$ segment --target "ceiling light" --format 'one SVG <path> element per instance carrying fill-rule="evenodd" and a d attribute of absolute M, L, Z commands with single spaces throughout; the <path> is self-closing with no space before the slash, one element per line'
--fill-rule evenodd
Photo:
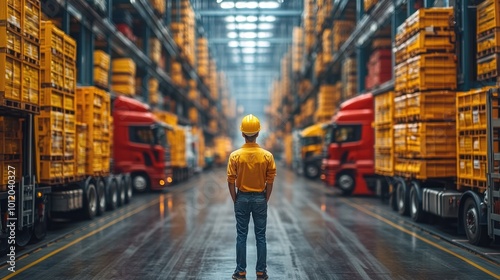
<path fill-rule="evenodd" d="M 257 45 L 258 44 L 254 41 L 242 41 L 241 43 L 240 41 L 240 46 L 243 47 L 256 47 Z"/>
<path fill-rule="evenodd" d="M 227 37 L 230 38 L 232 38 L 233 39 L 238 37 L 238 34 L 235 32 L 229 32 L 228 34 L 227 32 Z"/>
<path fill-rule="evenodd" d="M 269 30 L 274 28 L 274 25 L 270 23 L 262 23 L 258 25 L 258 28 L 264 30 Z"/>
<path fill-rule="evenodd" d="M 235 17 L 233 16 L 227 16 L 226 18 L 225 16 L 225 21 L 228 22 L 234 22 L 235 21 Z"/>
<path fill-rule="evenodd" d="M 253 23 L 242 23 L 244 24 L 239 24 L 238 28 L 242 30 L 253 30 L 257 29 L 257 25 Z"/>
<path fill-rule="evenodd" d="M 241 9 L 246 8 L 246 2 L 236 2 L 235 7 L 239 9 Z"/>
<path fill-rule="evenodd" d="M 255 62 L 255 58 L 252 56 L 244 56 L 243 58 L 243 62 L 246 63 L 253 63 Z"/>
<path fill-rule="evenodd" d="M 232 23 L 228 24 L 226 26 L 228 30 L 235 30 L 237 26 L 236 24 Z"/>
<path fill-rule="evenodd" d="M 220 3 L 224 0 L 217 0 L 217 3 Z"/>
<path fill-rule="evenodd" d="M 271 45 L 271 43 L 267 41 L 258 41 L 257 44 L 258 47 L 270 47 Z"/>
<path fill-rule="evenodd" d="M 257 33 L 253 32 L 244 32 L 240 33 L 240 38 L 251 39 L 253 39 L 257 37 Z M 261 33 L 263 33 L 262 31 Z"/>
<path fill-rule="evenodd" d="M 239 45 L 238 41 L 230 41 L 228 44 L 228 46 L 234 48 L 239 46 Z"/>
<path fill-rule="evenodd" d="M 242 53 L 247 54 L 253 54 L 257 51 L 256 50 L 255 48 L 243 48 L 242 51 Z"/>
<path fill-rule="evenodd" d="M 236 16 L 235 20 L 238 22 L 244 22 L 246 21 L 246 17 L 244 16 L 238 15 L 240 16 Z"/>
<path fill-rule="evenodd" d="M 259 21 L 266 22 L 272 22 L 276 21 L 276 17 L 274 16 L 260 16 L 259 19 Z"/>
<path fill-rule="evenodd" d="M 240 59 L 239 56 L 233 56 L 232 59 L 233 63 L 240 63 Z"/>
<path fill-rule="evenodd" d="M 255 9 L 259 7 L 259 4 L 257 2 L 253 1 L 249 2 L 246 3 L 246 8 L 251 9 Z"/>
<path fill-rule="evenodd" d="M 255 16 L 249 16 L 245 19 L 249 22 L 255 22 L 259 19 Z"/>
<path fill-rule="evenodd" d="M 272 9 L 279 8 L 280 4 L 276 2 L 267 1 L 265 2 L 260 2 L 258 6 L 263 9 Z"/>
<path fill-rule="evenodd" d="M 259 32 L 257 36 L 260 38 L 269 38 L 273 36 L 274 35 L 270 32 Z"/>
<path fill-rule="evenodd" d="M 222 2 L 220 5 L 222 9 L 230 9 L 234 8 L 235 4 L 234 6 L 234 2 Z"/>

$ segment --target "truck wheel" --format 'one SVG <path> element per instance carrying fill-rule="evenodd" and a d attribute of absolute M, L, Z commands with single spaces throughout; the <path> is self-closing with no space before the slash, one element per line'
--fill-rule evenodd
<path fill-rule="evenodd" d="M 135 174 L 132 179 L 132 183 L 133 187 L 136 192 L 141 193 L 146 192 L 148 188 L 148 180 L 145 175 L 141 174 Z"/>
<path fill-rule="evenodd" d="M 398 212 L 402 215 L 408 215 L 409 213 L 409 193 L 407 185 L 404 179 L 400 178 L 398 178 L 395 183 L 396 199 L 397 200 Z"/>
<path fill-rule="evenodd" d="M 309 163 L 305 165 L 304 170 L 305 176 L 310 179 L 316 179 L 319 175 L 320 171 L 319 167 L 315 164 L 313 163 Z"/>
<path fill-rule="evenodd" d="M 16 233 L 16 237 L 15 242 L 17 246 L 22 247 L 26 246 L 29 242 L 31 239 L 33 232 L 32 228 L 26 228 L 26 227 L 21 230 L 17 230 Z"/>
<path fill-rule="evenodd" d="M 424 221 L 425 219 L 426 214 L 422 209 L 422 202 L 419 196 L 420 187 L 418 183 L 418 182 L 413 181 L 409 184 L 411 185 L 410 190 L 410 202 L 411 206 L 410 213 L 412 220 L 419 223 Z"/>
<path fill-rule="evenodd" d="M 354 190 L 355 186 L 355 180 L 352 174 L 348 173 L 343 173 L 338 176 L 337 183 L 338 187 L 342 190 L 342 194 L 346 196 L 351 195 Z"/>
<path fill-rule="evenodd" d="M 97 193 L 95 184 L 92 180 L 91 182 L 89 182 L 87 187 L 86 187 L 83 200 L 84 204 L 84 214 L 87 219 L 93 219 L 97 213 L 98 203 Z"/>
<path fill-rule="evenodd" d="M 106 210 L 106 202 L 107 204 L 106 197 L 106 189 L 104 180 L 102 178 L 98 178 L 100 179 L 97 179 L 97 188 L 98 204 L 97 215 L 103 215 Z"/>
<path fill-rule="evenodd" d="M 110 182 L 110 183 L 107 189 L 107 195 L 108 209 L 111 210 L 115 210 L 118 206 L 118 192 L 117 181 L 113 178 Z"/>
<path fill-rule="evenodd" d="M 473 198 L 467 198 L 464 205 L 463 210 L 463 215 L 465 231 L 470 244 L 478 246 L 483 246 L 488 245 L 491 240 L 488 235 L 487 226 L 485 225 L 480 225 L 479 207 L 478 206 Z"/>
<path fill-rule="evenodd" d="M 118 206 L 121 206 L 125 204 L 125 191 L 124 187 L 123 182 L 122 180 L 118 181 L 117 180 L 117 184 L 118 202 Z"/>
<path fill-rule="evenodd" d="M 131 200 L 133 193 L 132 187 L 130 183 L 129 177 L 124 175 L 121 179 L 124 187 L 125 199 L 125 204 L 128 204 Z"/>

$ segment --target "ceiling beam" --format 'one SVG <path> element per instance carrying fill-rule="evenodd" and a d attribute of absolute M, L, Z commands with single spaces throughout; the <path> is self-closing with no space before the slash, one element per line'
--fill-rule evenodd
<path fill-rule="evenodd" d="M 292 43 L 292 39 L 291 36 L 289 37 L 282 37 L 262 38 L 255 38 L 251 39 L 243 38 L 226 38 L 228 37 L 213 38 L 209 37 L 208 40 L 209 44 L 226 44 L 230 42 L 231 41 L 266 41 L 270 43 L 279 44 L 287 44 Z"/>
<path fill-rule="evenodd" d="M 232 16 L 242 15 L 246 16 L 251 15 L 279 16 L 283 16 L 287 17 L 294 16 L 301 16 L 303 12 L 302 10 L 283 10 L 275 9 L 277 10 L 249 9 L 215 9 L 213 10 L 197 10 L 196 13 L 203 17 L 203 16 L 207 17 Z"/>

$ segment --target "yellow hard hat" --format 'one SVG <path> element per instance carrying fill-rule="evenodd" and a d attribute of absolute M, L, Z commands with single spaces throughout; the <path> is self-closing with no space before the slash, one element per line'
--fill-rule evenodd
<path fill-rule="evenodd" d="M 258 118 L 251 114 L 249 114 L 243 118 L 240 128 L 241 132 L 248 136 L 252 136 L 256 134 L 260 131 L 260 122 Z"/>

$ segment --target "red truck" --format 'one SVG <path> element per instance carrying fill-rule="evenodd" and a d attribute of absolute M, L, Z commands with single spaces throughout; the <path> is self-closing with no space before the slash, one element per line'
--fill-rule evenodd
<path fill-rule="evenodd" d="M 113 136 L 113 173 L 130 173 L 132 185 L 135 190 L 139 192 L 143 192 L 148 189 L 155 190 L 161 190 L 172 182 L 172 171 L 170 159 L 170 149 L 167 144 L 166 129 L 172 129 L 169 125 L 159 122 L 148 106 L 136 100 L 127 97 L 119 96 L 114 100 L 112 113 L 114 122 L 113 127 L 114 131 Z"/>
<path fill-rule="evenodd" d="M 374 169 L 374 134 L 372 124 L 374 120 L 374 101 L 372 93 L 367 93 L 348 100 L 342 103 L 338 112 L 332 117 L 332 121 L 326 128 L 324 152 L 326 153 L 323 158 L 321 167 L 322 173 L 321 178 L 327 186 L 338 187 L 344 195 L 348 195 L 352 194 L 363 195 L 374 194 L 376 190 L 377 177 Z"/>

